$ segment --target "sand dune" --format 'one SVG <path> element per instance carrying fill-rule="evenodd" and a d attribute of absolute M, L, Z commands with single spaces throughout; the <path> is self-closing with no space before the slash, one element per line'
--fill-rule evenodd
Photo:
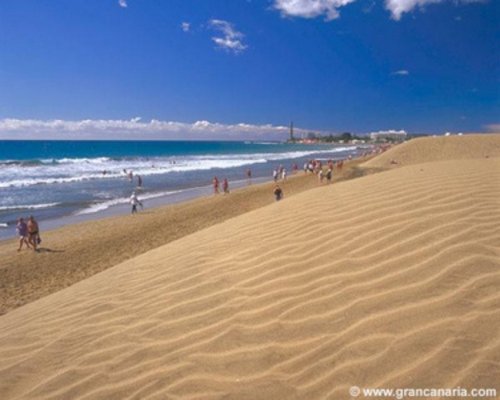
<path fill-rule="evenodd" d="M 456 136 L 426 137 L 414 139 L 403 143 L 392 148 L 385 153 L 366 162 L 364 166 L 368 168 L 385 168 L 416 164 L 434 161 L 475 159 L 479 158 L 500 157 L 500 134 L 472 134 L 470 135 Z M 393 159 L 398 164 L 390 164 Z"/>
<path fill-rule="evenodd" d="M 67 399 L 349 399 L 348 387 L 430 387 L 497 388 L 500 370 L 500 158 L 478 160 L 437 162 L 413 165 L 305 192 L 184 237 L 0 317 L 0 398 Z"/>

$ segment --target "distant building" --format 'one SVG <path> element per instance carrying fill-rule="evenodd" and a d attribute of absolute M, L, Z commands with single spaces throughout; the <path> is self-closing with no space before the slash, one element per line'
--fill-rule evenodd
<path fill-rule="evenodd" d="M 392 130 L 388 130 L 386 131 L 382 131 L 374 132 L 370 133 L 370 139 L 374 141 L 384 141 L 388 140 L 393 141 L 405 141 L 408 135 L 406 131 L 402 130 L 398 131 Z"/>

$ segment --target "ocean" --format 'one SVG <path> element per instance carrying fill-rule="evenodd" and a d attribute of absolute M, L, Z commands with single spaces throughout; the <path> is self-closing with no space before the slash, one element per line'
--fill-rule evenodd
<path fill-rule="evenodd" d="M 355 146 L 337 145 L 308 145 L 265 142 L 179 141 L 0 141 L 0 239 L 14 236 L 16 220 L 21 216 L 33 215 L 39 220 L 42 229 L 88 219 L 128 212 L 128 203 L 131 193 L 136 190 L 145 207 L 171 203 L 211 193 L 211 180 L 215 175 L 221 180 L 227 178 L 232 189 L 247 184 L 246 170 L 250 168 L 254 182 L 272 180 L 272 170 L 282 164 L 291 174 L 293 163 L 298 164 L 300 171 L 306 159 L 341 159 L 356 155 L 365 150 Z M 142 188 L 138 188 L 138 175 L 142 180 Z M 131 170 L 133 175 L 132 181 L 127 175 Z"/>

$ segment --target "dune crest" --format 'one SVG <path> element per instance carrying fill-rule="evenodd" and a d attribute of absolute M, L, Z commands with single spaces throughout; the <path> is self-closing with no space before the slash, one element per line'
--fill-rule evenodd
<path fill-rule="evenodd" d="M 433 162 L 405 167 L 309 191 L 198 232 L 147 253 L 0 317 L 0 398 L 5 399 L 24 398 L 43 399 L 221 399 L 347 399 L 349 387 L 494 387 L 498 384 L 500 352 L 500 206 L 499 157 L 478 160 Z"/>
<path fill-rule="evenodd" d="M 376 157 L 364 163 L 362 167 L 371 168 L 385 168 L 416 164 L 435 161 L 452 160 L 461 160 L 500 157 L 500 134 L 467 134 L 469 135 L 457 136 L 423 137 L 410 140 L 396 146 Z M 397 163 L 390 163 L 394 161 Z"/>

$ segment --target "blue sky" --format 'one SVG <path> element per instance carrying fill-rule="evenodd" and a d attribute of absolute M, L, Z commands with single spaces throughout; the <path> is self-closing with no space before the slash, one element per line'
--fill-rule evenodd
<path fill-rule="evenodd" d="M 361 133 L 389 129 L 403 129 L 412 133 L 432 133 L 500 130 L 499 1 L 393 0 L 104 0 L 0 0 L 0 138 L 45 137 L 117 137 L 121 134 L 162 138 L 246 138 L 253 135 L 275 137 L 285 134 L 283 127 L 292 120 L 301 128 L 329 132 L 347 131 Z"/>

